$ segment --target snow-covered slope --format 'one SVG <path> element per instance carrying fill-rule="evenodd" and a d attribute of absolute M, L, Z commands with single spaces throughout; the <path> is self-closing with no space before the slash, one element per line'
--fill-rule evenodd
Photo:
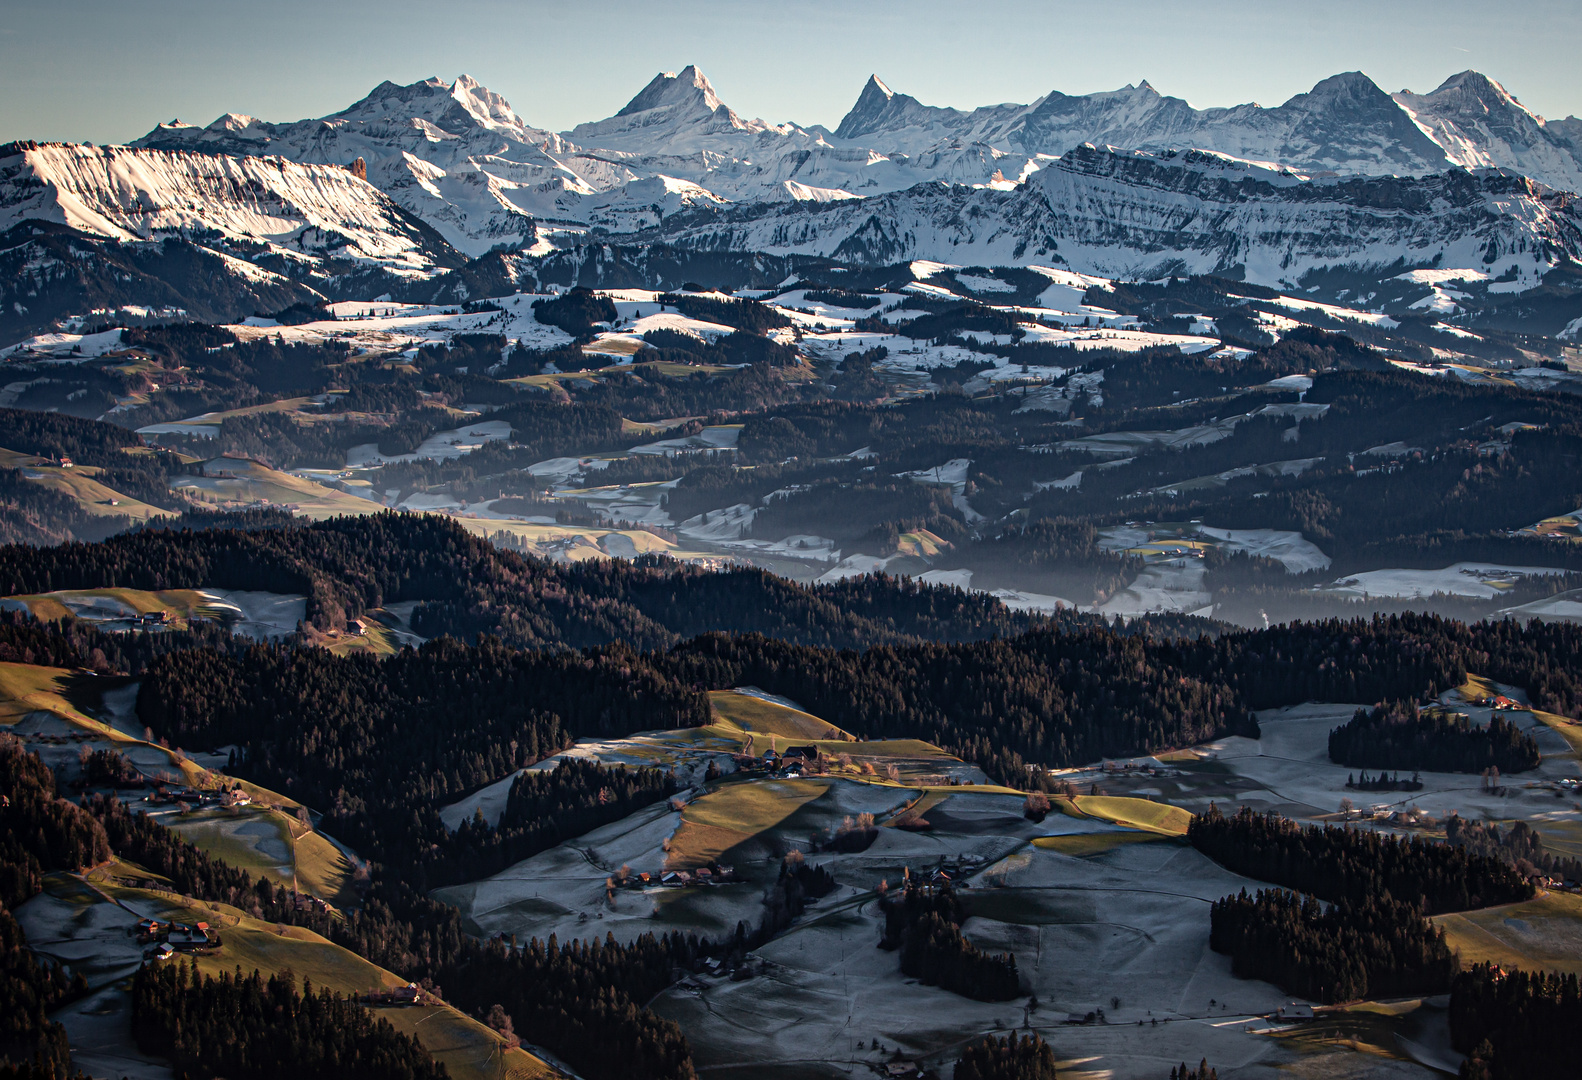
<path fill-rule="evenodd" d="M 1109 277 L 1155 277 L 1173 273 L 1225 273 L 1272 285 L 1295 283 L 1310 270 L 1340 267 L 1383 268 L 1399 262 L 1406 266 L 1478 267 L 1529 284 L 1564 258 L 1582 257 L 1582 217 L 1569 198 L 1507 173 L 1451 171 L 1422 178 L 1373 177 L 1314 180 L 1196 151 L 1149 154 L 1083 146 L 1071 151 L 1010 192 L 933 183 L 859 202 L 742 207 L 717 217 L 679 218 L 643 237 L 700 250 L 735 250 L 818 255 L 876 265 L 929 257 L 967 264 L 1050 264 Z"/>
<path fill-rule="evenodd" d="M 1432 93 L 1418 96 L 1403 90 L 1393 98 L 1422 125 L 1455 163 L 1467 168 L 1500 167 L 1515 170 L 1552 186 L 1575 192 L 1582 191 L 1582 120 L 1572 117 L 1566 121 L 1548 122 L 1528 110 L 1497 82 L 1477 72 L 1465 71 L 1448 79 Z"/>
<path fill-rule="evenodd" d="M 455 261 L 454 253 L 433 231 L 403 212 L 381 191 L 343 168 L 299 164 L 277 158 L 245 157 L 68 144 L 13 144 L 0 160 L 0 233 L 28 220 L 56 222 L 89 234 L 125 241 L 179 237 L 200 240 L 218 238 L 293 257 L 375 263 L 394 269 L 423 272 Z M 237 259 L 239 272 L 258 271 Z"/>

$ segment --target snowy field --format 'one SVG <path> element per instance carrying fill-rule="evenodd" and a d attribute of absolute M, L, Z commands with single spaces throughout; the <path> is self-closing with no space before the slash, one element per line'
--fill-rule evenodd
<path fill-rule="evenodd" d="M 1490 599 L 1498 596 L 1515 581 L 1526 577 L 1560 575 L 1564 570 L 1539 567 L 1516 567 L 1492 564 L 1462 562 L 1436 570 L 1384 569 L 1357 574 L 1339 580 L 1325 588 L 1325 592 L 1354 597 L 1389 597 L 1415 599 L 1441 594 Z"/>
<path fill-rule="evenodd" d="M 396 455 L 383 455 L 373 443 L 350 448 L 347 452 L 346 464 L 349 469 L 364 468 L 391 463 L 421 460 L 450 460 L 479 449 L 488 442 L 507 440 L 511 437 L 511 425 L 502 421 L 479 420 L 457 429 L 438 432 L 424 440 L 412 453 Z"/>

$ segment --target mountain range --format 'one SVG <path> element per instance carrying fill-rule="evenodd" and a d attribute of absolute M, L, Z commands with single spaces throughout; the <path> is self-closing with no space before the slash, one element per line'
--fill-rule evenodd
<path fill-rule="evenodd" d="M 505 99 L 468 77 L 382 85 L 346 109 L 322 118 L 278 124 L 231 112 L 208 125 L 161 124 L 126 148 L 14 143 L 0 148 L 0 254 L 32 275 L 4 292 L 7 331 L 46 326 L 110 288 L 132 244 L 175 243 L 237 278 L 240 294 L 365 299 L 396 293 L 496 252 L 536 256 L 602 239 L 695 252 L 819 256 L 868 265 L 917 258 L 991 265 L 1039 263 L 1120 278 L 1208 272 L 1293 289 L 1314 272 L 1464 269 L 1514 292 L 1539 285 L 1551 269 L 1582 257 L 1582 120 L 1544 121 L 1487 76 L 1463 71 L 1428 94 L 1386 93 L 1361 72 L 1336 75 L 1280 105 L 1197 109 L 1144 83 L 1110 92 L 959 110 L 925 105 L 872 77 L 836 129 L 748 119 L 730 108 L 698 69 L 658 74 L 616 115 L 559 133 L 530 125 Z M 46 221 L 105 248 L 88 264 L 70 244 L 36 251 Z"/>
<path fill-rule="evenodd" d="M 277 125 L 230 113 L 204 128 L 175 122 L 156 127 L 135 146 L 243 155 L 273 154 L 304 163 L 344 165 L 363 157 L 371 181 L 469 255 L 562 228 L 637 232 L 677 212 L 745 202 L 834 201 L 904 190 L 926 180 L 1008 188 L 1082 144 L 1138 151 L 1203 150 L 1307 176 L 1420 176 L 1456 168 L 1506 168 L 1563 191 L 1582 191 L 1582 119 L 1547 122 L 1526 109 L 1497 83 L 1476 72 L 1462 72 L 1428 94 L 1387 94 L 1362 73 L 1337 74 L 1276 108 L 1249 105 L 1199 110 L 1146 84 L 1082 97 L 1051 93 L 1029 105 L 995 105 L 968 111 L 927 106 L 872 77 L 836 130 L 745 119 L 725 104 L 704 74 L 690 67 L 657 76 L 614 116 L 558 134 L 528 125 L 502 97 L 464 76 L 449 84 L 435 78 L 403 87 L 386 82 L 347 110 L 319 119 Z"/>

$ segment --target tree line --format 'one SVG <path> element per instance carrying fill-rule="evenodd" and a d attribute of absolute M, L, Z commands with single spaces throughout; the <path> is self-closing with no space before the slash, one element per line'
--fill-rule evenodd
<path fill-rule="evenodd" d="M 500 820 L 491 826 L 479 813 L 466 820 L 434 851 L 425 875 L 428 880 L 449 883 L 488 877 L 520 861 L 570 839 L 626 817 L 644 807 L 665 800 L 679 789 L 673 774 L 650 768 L 606 767 L 591 759 L 563 757 L 553 770 L 523 771 L 512 783 Z"/>
<path fill-rule="evenodd" d="M 662 559 L 608 560 L 565 566 L 498 549 L 444 517 L 387 512 L 274 530 L 144 528 L 94 544 L 72 543 L 50 548 L 0 546 L 0 595 L 115 586 L 148 589 L 217 587 L 305 595 L 307 622 L 319 629 L 344 629 L 348 621 L 381 604 L 417 600 L 412 627 L 425 636 L 449 635 L 472 641 L 485 632 L 515 646 L 584 648 L 621 640 L 640 648 L 660 648 L 707 631 L 758 632 L 839 648 L 926 638 L 958 639 L 1015 633 L 1040 621 L 1010 612 L 991 597 L 892 579 L 805 587 L 753 568 L 711 573 Z"/>
<path fill-rule="evenodd" d="M 618 646 L 590 655 L 509 650 L 489 640 L 473 648 L 445 638 L 380 661 L 368 655 L 340 657 L 323 650 L 256 645 L 228 654 L 199 650 L 160 655 L 146 669 L 137 705 L 139 719 L 177 746 L 238 744 L 240 752 L 227 771 L 284 793 L 325 813 L 325 827 L 374 859 L 394 867 L 412 887 L 424 890 L 493 873 L 507 856 L 522 858 L 557 834 L 554 826 L 527 823 L 534 806 L 561 804 L 579 820 L 606 821 L 624 804 L 631 809 L 663 795 L 667 780 L 649 773 L 575 765 L 520 781 L 521 819 L 511 818 L 502 834 L 473 825 L 454 836 L 439 820 L 439 807 L 567 748 L 574 737 L 617 737 L 644 730 L 697 726 L 709 721 L 707 697 Z"/>
<path fill-rule="evenodd" d="M 1536 768 L 1540 757 L 1537 741 L 1510 721 L 1494 714 L 1487 725 L 1475 726 L 1467 716 L 1438 710 L 1421 710 L 1409 700 L 1358 710 L 1351 720 L 1329 732 L 1328 755 L 1335 763 L 1359 767 L 1478 773 L 1494 767 L 1507 774 Z"/>
<path fill-rule="evenodd" d="M 1467 1057 L 1460 1070 L 1461 1080 L 1526 1080 L 1533 1077 L 1556 1077 L 1576 1074 L 1575 1034 L 1582 1022 L 1582 992 L 1577 975 L 1516 970 L 1504 971 L 1491 964 L 1480 964 L 1460 973 L 1452 984 L 1449 1017 L 1452 1046 Z"/>
<path fill-rule="evenodd" d="M 1343 901 L 1358 906 L 1387 895 L 1432 915 L 1527 900 L 1535 894 L 1531 883 L 1506 862 L 1447 844 L 1386 835 L 1371 830 L 1326 826 L 1304 826 L 1276 815 L 1256 813 L 1247 807 L 1228 817 L 1213 806 L 1205 813 L 1193 816 L 1187 836 L 1194 847 L 1231 871 L 1336 903 Z"/>
<path fill-rule="evenodd" d="M 1279 888 L 1225 897 L 1211 905 L 1211 949 L 1231 957 L 1234 975 L 1272 982 L 1291 994 L 1326 1003 L 1371 997 L 1446 993 L 1459 965 L 1445 941 L 1445 933 L 1424 917 L 1417 904 L 1374 894 L 1357 903 L 1345 898 L 1326 908 L 1316 899 Z"/>
<path fill-rule="evenodd" d="M 1015 958 L 1011 953 L 989 954 L 977 948 L 959 931 L 964 915 L 953 890 L 946 886 L 938 888 L 918 885 L 909 881 L 901 896 L 881 900 L 885 926 L 879 948 L 898 949 L 901 972 L 928 984 L 980 1001 L 1008 1001 L 1021 994 Z"/>

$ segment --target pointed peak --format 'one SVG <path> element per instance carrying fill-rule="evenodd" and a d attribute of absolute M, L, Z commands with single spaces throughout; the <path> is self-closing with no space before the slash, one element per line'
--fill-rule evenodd
<path fill-rule="evenodd" d="M 1480 89 L 1497 87 L 1502 90 L 1498 83 L 1474 69 L 1468 69 L 1448 77 L 1434 92 L 1457 88 Z"/>
<path fill-rule="evenodd" d="M 708 111 L 713 111 L 723 106 L 708 78 L 694 65 L 688 65 L 679 72 L 660 72 L 623 108 L 614 115 L 619 117 L 666 106 L 700 104 Z"/>
<path fill-rule="evenodd" d="M 834 133 L 840 138 L 853 138 L 872 133 L 900 118 L 914 115 L 922 106 L 911 96 L 896 93 L 875 75 L 871 75 L 853 106 L 842 120 Z"/>
<path fill-rule="evenodd" d="M 1137 85 L 1136 90 L 1142 92 L 1153 95 L 1158 96 L 1158 92 L 1146 78 Z"/>
<path fill-rule="evenodd" d="M 1428 96 L 1449 96 L 1455 92 L 1464 97 L 1470 97 L 1486 103 L 1505 102 L 1519 105 L 1515 98 L 1497 81 L 1475 70 L 1469 69 L 1448 78 Z"/>

